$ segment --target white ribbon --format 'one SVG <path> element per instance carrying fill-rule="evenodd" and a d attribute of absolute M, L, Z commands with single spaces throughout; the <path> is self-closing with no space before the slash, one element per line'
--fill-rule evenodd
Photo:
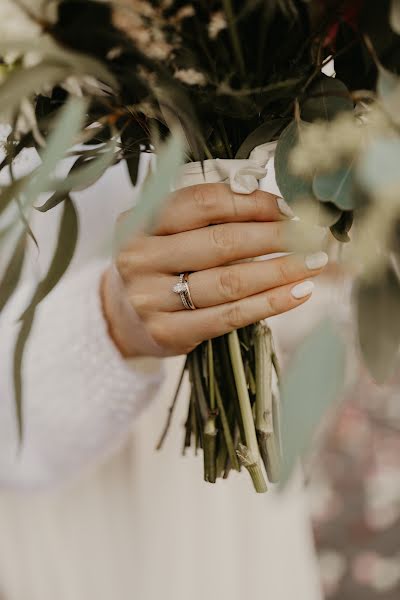
<path fill-rule="evenodd" d="M 248 159 L 212 159 L 201 162 L 193 162 L 185 164 L 180 170 L 177 178 L 175 188 L 179 189 L 203 183 L 228 183 L 234 192 L 240 194 L 250 194 L 259 188 L 259 182 L 267 176 L 269 168 L 269 164 L 274 155 L 277 142 L 269 142 L 253 149 Z"/>

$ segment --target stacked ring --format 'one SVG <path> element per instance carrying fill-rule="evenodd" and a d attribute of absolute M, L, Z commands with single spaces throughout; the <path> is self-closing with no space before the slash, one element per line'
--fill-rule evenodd
<path fill-rule="evenodd" d="M 187 310 L 195 310 L 196 308 L 193 302 L 190 291 L 189 282 L 189 273 L 183 273 L 179 275 L 179 279 L 178 283 L 173 286 L 172 291 L 177 294 L 179 294 L 184 308 Z"/>

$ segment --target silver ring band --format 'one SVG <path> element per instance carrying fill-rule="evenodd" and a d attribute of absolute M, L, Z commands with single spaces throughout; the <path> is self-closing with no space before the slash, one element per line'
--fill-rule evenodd
<path fill-rule="evenodd" d="M 189 273 L 183 273 L 179 275 L 179 279 L 178 283 L 174 285 L 172 289 L 174 293 L 179 294 L 182 302 L 183 307 L 187 310 L 194 310 L 197 308 L 194 304 L 191 296 L 188 278 L 189 278 Z"/>

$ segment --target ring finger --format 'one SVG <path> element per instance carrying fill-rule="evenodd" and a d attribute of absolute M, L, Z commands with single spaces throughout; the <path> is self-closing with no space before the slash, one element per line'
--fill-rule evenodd
<path fill-rule="evenodd" d="M 272 259 L 232 265 L 191 273 L 189 277 L 190 292 L 194 305 L 198 308 L 206 308 L 239 300 L 286 284 L 300 281 L 318 275 L 326 265 L 329 257 L 323 251 L 305 256 L 299 255 L 290 255 Z M 171 312 L 182 310 L 182 302 L 179 295 L 172 291 L 173 286 L 177 281 L 177 276 L 160 275 L 151 275 L 151 282 L 147 277 L 137 280 L 130 291 L 131 300 L 137 311 L 142 312 L 152 311 Z M 148 293 L 150 288 L 153 291 L 150 298 Z"/>

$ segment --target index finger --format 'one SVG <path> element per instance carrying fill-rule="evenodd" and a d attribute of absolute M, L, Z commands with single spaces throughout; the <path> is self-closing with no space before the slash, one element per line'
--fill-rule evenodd
<path fill-rule="evenodd" d="M 232 191 L 228 184 L 219 183 L 217 184 L 201 184 L 188 187 L 177 191 L 170 195 L 159 217 L 154 231 L 154 235 L 168 235 L 201 228 L 215 224 L 231 222 L 264 222 L 284 220 L 295 216 L 290 208 L 283 199 L 267 192 L 257 190 L 251 194 L 238 194 Z"/>

